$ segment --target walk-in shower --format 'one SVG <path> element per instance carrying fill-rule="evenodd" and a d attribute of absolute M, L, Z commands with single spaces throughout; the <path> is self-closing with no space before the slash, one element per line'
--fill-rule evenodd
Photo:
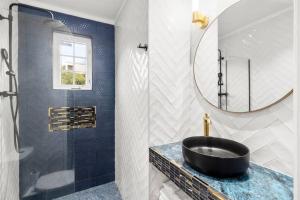
<path fill-rule="evenodd" d="M 1 46 L 1 62 L 0 69 L 5 72 L 3 80 L 4 84 L 0 91 L 1 105 L 6 99 L 10 101 L 10 109 L 0 115 L 13 124 L 13 130 L 7 129 L 13 141 L 16 155 L 13 162 L 17 165 L 19 170 L 18 180 L 20 200 L 46 200 L 55 199 L 84 189 L 114 181 L 114 102 L 115 98 L 114 85 L 114 51 L 114 26 L 52 11 L 20 4 L 11 4 L 8 9 L 0 13 L 0 21 L 5 24 L 8 37 L 7 46 Z"/>
<path fill-rule="evenodd" d="M 245 58 L 236 56 L 228 55 L 224 56 L 224 55 L 221 49 L 218 49 L 218 66 L 219 66 L 217 75 L 218 79 L 217 88 L 218 86 L 218 108 L 226 111 L 232 109 L 232 105 L 236 105 L 238 101 L 240 104 L 240 109 L 242 109 L 251 112 L 251 61 L 249 58 Z M 235 85 L 238 85 L 242 87 L 231 87 Z M 239 82 L 233 77 L 238 77 Z"/>

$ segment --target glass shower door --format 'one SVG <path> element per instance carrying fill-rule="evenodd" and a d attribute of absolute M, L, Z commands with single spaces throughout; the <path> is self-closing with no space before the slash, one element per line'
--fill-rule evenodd
<path fill-rule="evenodd" d="M 74 100 L 72 91 L 63 89 L 54 89 L 54 81 L 53 71 L 54 63 L 53 54 L 54 50 L 53 39 L 53 35 L 55 31 L 70 33 L 69 29 L 62 23 L 54 18 L 54 14 L 46 10 L 35 9 L 25 6 L 15 6 L 14 9 L 18 9 L 18 17 L 14 18 L 13 25 L 15 28 L 13 32 L 17 35 L 18 53 L 17 64 L 18 70 L 18 81 L 19 89 L 18 93 L 19 103 L 19 121 L 20 151 L 28 151 L 28 156 L 24 157 L 20 156 L 19 167 L 19 176 L 20 198 L 25 200 L 30 199 L 48 200 L 57 198 L 75 192 L 74 154 L 73 150 L 74 146 L 73 134 L 70 125 L 73 119 L 68 109 L 74 107 Z"/>
<path fill-rule="evenodd" d="M 233 112 L 247 112 L 251 110 L 250 94 L 251 90 L 250 75 L 250 60 L 245 58 L 233 57 L 229 57 L 227 58 L 226 59 L 226 85 L 225 83 L 226 90 L 227 94 L 228 92 L 227 101 L 227 110 L 229 110 Z"/>

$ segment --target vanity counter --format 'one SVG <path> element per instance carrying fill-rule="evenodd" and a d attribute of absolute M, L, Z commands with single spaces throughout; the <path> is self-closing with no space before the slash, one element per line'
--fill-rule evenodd
<path fill-rule="evenodd" d="M 191 198 L 199 200 L 275 200 L 293 200 L 293 179 L 288 176 L 263 167 L 250 162 L 249 168 L 246 174 L 242 176 L 234 178 L 216 178 L 205 175 L 194 170 L 183 161 L 181 142 L 179 142 L 150 148 L 150 162 L 159 170 L 172 180 L 176 185 L 187 193 Z M 219 166 L 223 168 L 227 166 Z"/>

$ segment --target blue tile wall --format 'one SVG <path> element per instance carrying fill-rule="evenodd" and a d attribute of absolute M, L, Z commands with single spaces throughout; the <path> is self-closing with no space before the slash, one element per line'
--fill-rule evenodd
<path fill-rule="evenodd" d="M 93 91 L 52 90 L 52 43 L 53 27 L 45 20 L 50 18 L 50 14 L 40 9 L 22 5 L 19 9 L 18 25 L 19 31 L 18 72 L 20 112 L 19 118 L 21 142 L 21 147 L 33 146 L 34 152 L 27 158 L 20 161 L 20 193 L 21 199 L 30 187 L 34 186 L 38 177 L 53 172 L 73 169 L 75 174 L 75 183 L 58 191 L 34 191 L 38 194 L 26 198 L 33 199 L 46 200 L 91 187 L 113 181 L 114 177 L 114 127 L 115 83 L 114 26 L 64 14 L 53 12 L 55 19 L 63 22 L 72 33 L 88 36 L 92 38 L 93 52 Z M 48 107 L 56 106 L 97 106 L 97 128 L 91 129 L 78 129 L 67 132 L 53 133 L 48 133 Z"/>

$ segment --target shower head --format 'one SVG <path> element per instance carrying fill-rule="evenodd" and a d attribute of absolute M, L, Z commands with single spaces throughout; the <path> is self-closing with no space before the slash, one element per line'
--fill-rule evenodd
<path fill-rule="evenodd" d="M 66 29 L 65 25 L 60 21 L 58 20 L 50 19 L 46 19 L 44 22 L 44 24 L 54 29 Z"/>
<path fill-rule="evenodd" d="M 59 20 L 56 20 L 54 17 L 54 16 L 53 12 L 52 12 L 48 10 L 46 11 L 51 15 L 51 19 L 45 19 L 43 23 L 48 26 L 52 28 L 53 29 L 66 32 L 70 32 L 64 23 Z"/>

